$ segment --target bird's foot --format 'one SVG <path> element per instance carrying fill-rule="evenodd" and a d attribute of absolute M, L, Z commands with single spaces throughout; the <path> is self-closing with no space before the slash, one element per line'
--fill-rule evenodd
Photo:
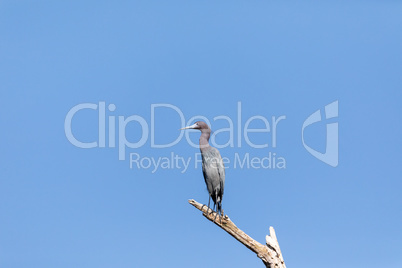
<path fill-rule="evenodd" d="M 205 213 L 211 214 L 213 212 L 212 209 L 208 207 L 207 205 L 203 204 L 201 208 L 202 211 L 205 205 L 206 206 L 207 206 L 207 212 Z M 211 209 L 211 212 L 208 211 L 210 211 Z"/>
<path fill-rule="evenodd" d="M 216 218 L 219 216 L 219 221 L 221 225 L 222 223 L 222 217 L 224 217 L 218 214 L 220 213 L 216 212 L 215 211 L 215 216 L 213 222 L 215 223 Z"/>
<path fill-rule="evenodd" d="M 207 205 L 203 204 L 201 208 L 202 211 L 203 209 L 203 208 Z M 208 207 L 207 211 L 208 213 L 208 209 L 209 209 Z"/>
<path fill-rule="evenodd" d="M 213 223 L 215 223 L 216 218 L 218 215 L 218 213 L 216 213 L 214 218 Z"/>

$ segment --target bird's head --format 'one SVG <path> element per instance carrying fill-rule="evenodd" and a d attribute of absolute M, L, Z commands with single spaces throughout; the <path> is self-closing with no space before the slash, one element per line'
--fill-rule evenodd
<path fill-rule="evenodd" d="M 198 121 L 193 124 L 193 125 L 185 127 L 179 130 L 190 129 L 197 129 L 202 131 L 209 130 L 210 130 L 209 126 L 204 122 L 202 121 Z"/>

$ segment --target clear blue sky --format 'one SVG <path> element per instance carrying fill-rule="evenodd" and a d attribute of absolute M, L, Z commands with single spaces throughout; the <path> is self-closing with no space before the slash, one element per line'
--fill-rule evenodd
<path fill-rule="evenodd" d="M 228 132 L 217 132 L 229 126 L 226 120 L 213 120 L 217 116 L 227 116 L 234 121 L 234 146 L 220 148 L 221 155 L 234 162 L 235 155 L 262 158 L 273 154 L 286 160 L 286 167 L 282 169 L 227 166 L 223 209 L 241 229 L 260 242 L 264 242 L 269 226 L 274 226 L 288 267 L 401 267 L 402 225 L 401 168 L 402 4 L 397 1 L 286 2 L 255 1 L 123 1 L 113 3 L 106 1 L 0 1 L 0 118 L 1 126 L 0 213 L 0 267 L 262 267 L 261 261 L 249 250 L 201 216 L 186 200 L 193 198 L 206 204 L 208 197 L 200 166 L 190 165 L 184 173 L 179 167 L 160 169 L 130 167 L 128 156 L 135 153 L 142 159 L 159 159 L 173 155 L 193 159 L 198 150 L 190 145 L 184 137 L 176 144 L 167 148 L 151 148 L 151 129 L 140 148 L 126 148 L 124 160 L 119 160 L 119 119 L 137 115 L 151 128 L 151 104 L 171 104 L 179 109 L 187 120 L 199 114 L 210 120 L 218 144 L 224 144 L 230 136 Z M 105 148 L 82 149 L 75 146 L 66 138 L 64 123 L 68 112 L 78 104 L 90 103 L 98 105 L 103 101 L 106 105 L 106 121 L 110 117 L 116 120 L 115 147 L 109 146 L 107 130 Z M 301 137 L 303 121 L 320 108 L 323 120 L 305 129 L 305 143 L 316 151 L 325 152 L 326 123 L 339 123 L 339 165 L 333 167 L 317 159 L 304 148 Z M 238 147 L 238 102 L 242 106 L 240 126 L 244 128 L 248 118 L 258 114 L 272 123 L 272 117 L 287 116 L 276 128 L 276 147 L 272 143 L 272 133 L 249 133 L 250 140 L 257 144 L 269 143 L 265 149 L 248 146 L 242 133 Z M 172 142 L 179 136 L 182 125 L 177 112 L 169 108 L 160 108 L 155 111 L 154 139 L 159 144 Z M 76 113 L 72 122 L 72 133 L 80 142 L 98 142 L 98 111 L 85 109 Z M 137 122 L 129 122 L 123 134 L 132 143 L 141 140 L 143 127 Z M 339 117 L 324 119 L 324 106 L 338 100 Z M 248 127 L 261 129 L 263 121 L 255 120 Z M 200 133 L 189 131 L 190 140 L 197 142 Z M 115 111 L 107 110 L 108 104 L 114 104 Z"/>

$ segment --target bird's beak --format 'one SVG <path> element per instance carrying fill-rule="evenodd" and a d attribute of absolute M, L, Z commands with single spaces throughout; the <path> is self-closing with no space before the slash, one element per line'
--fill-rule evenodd
<path fill-rule="evenodd" d="M 182 128 L 179 130 L 192 129 L 193 129 L 198 125 L 194 124 L 193 125 Z"/>

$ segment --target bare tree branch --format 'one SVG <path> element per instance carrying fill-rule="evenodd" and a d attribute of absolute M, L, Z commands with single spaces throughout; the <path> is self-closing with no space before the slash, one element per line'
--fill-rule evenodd
<path fill-rule="evenodd" d="M 207 206 L 199 203 L 192 199 L 188 202 L 198 209 L 203 212 L 203 216 L 204 216 L 209 220 L 213 222 L 224 230 L 256 254 L 262 260 L 266 267 L 271 268 L 286 268 L 281 252 L 273 226 L 269 228 L 270 234 L 266 236 L 266 245 L 263 245 L 252 238 L 245 233 L 241 230 L 231 221 L 227 215 L 221 217 L 211 210 L 210 208 L 208 213 L 207 210 Z"/>

